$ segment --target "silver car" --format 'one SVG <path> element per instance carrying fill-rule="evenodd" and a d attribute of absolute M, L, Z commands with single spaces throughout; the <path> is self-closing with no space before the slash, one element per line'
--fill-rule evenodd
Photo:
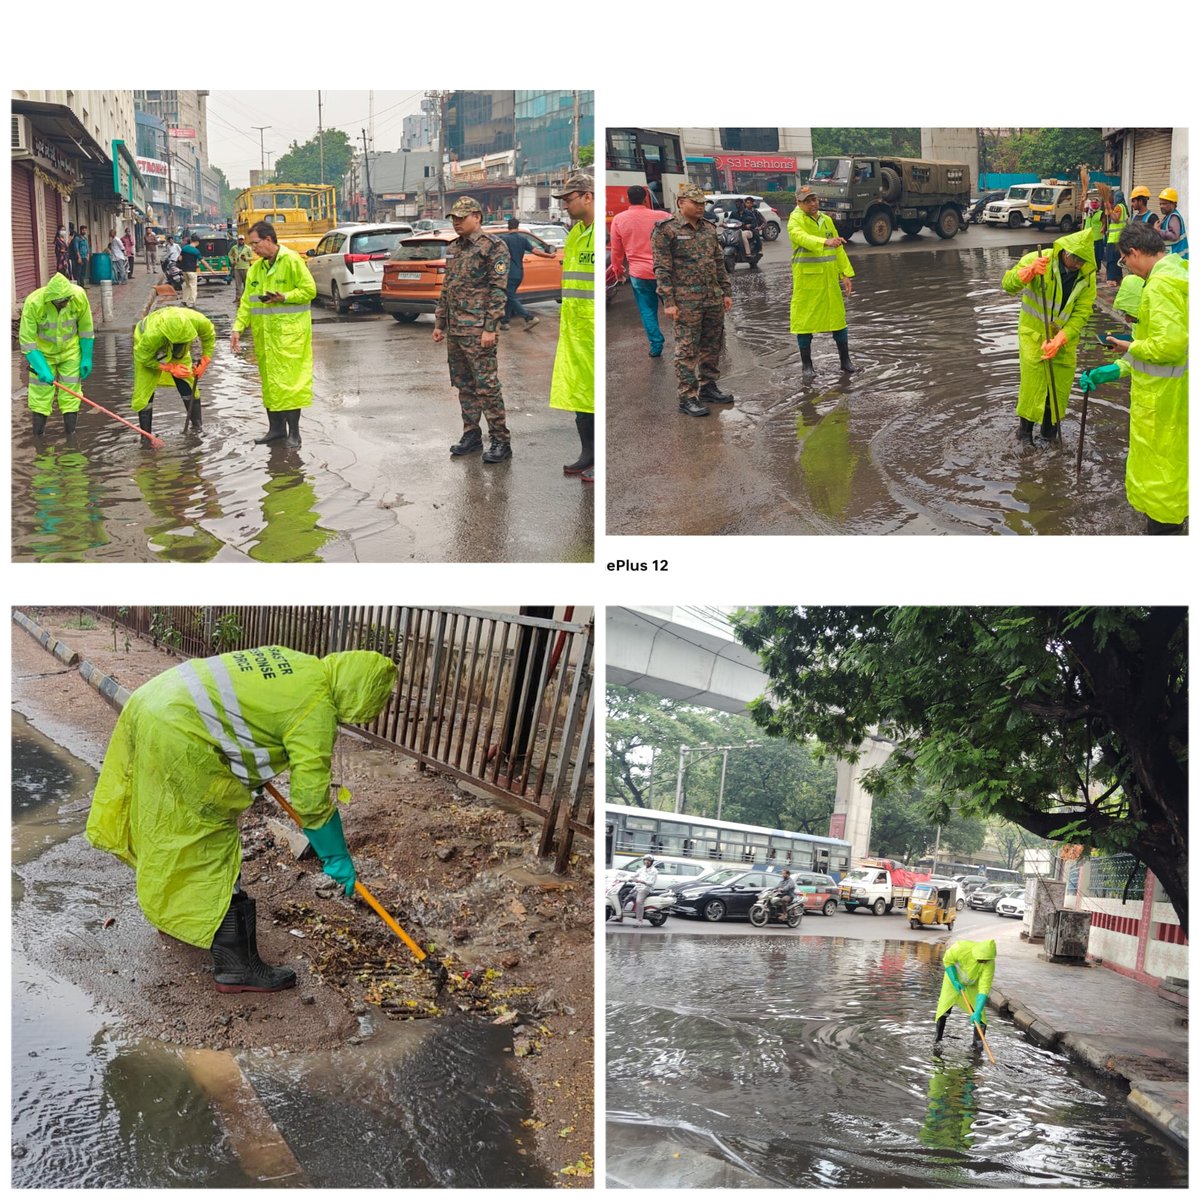
<path fill-rule="evenodd" d="M 354 302 L 366 302 L 375 306 L 379 304 L 384 263 L 397 244 L 413 235 L 415 227 L 405 222 L 348 225 L 332 230 L 323 237 L 316 247 L 307 251 L 307 264 L 316 284 L 318 299 L 327 300 L 339 314 L 346 313 Z"/>

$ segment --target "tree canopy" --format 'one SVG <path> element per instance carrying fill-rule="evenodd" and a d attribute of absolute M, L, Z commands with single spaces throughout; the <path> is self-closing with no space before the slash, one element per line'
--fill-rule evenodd
<path fill-rule="evenodd" d="M 1104 167 L 1105 149 L 1101 128 L 1044 128 L 1022 129 L 1000 135 L 984 130 L 986 165 L 989 172 L 1036 173 L 1042 177 L 1076 178 L 1081 163 L 1094 170 Z"/>
<path fill-rule="evenodd" d="M 277 157 L 274 167 L 274 179 L 280 182 L 303 183 L 321 183 L 321 148 L 318 136 L 314 136 L 302 145 L 293 140 L 287 152 Z M 335 129 L 326 129 L 323 135 L 324 183 L 338 184 L 349 169 L 354 153 L 353 145 L 345 132 Z"/>
<path fill-rule="evenodd" d="M 811 128 L 813 156 L 855 154 L 921 157 L 921 132 L 919 128 Z"/>
<path fill-rule="evenodd" d="M 869 772 L 863 783 L 877 796 L 922 776 L 949 797 L 957 811 L 1002 817 L 1036 835 L 1112 853 L 1129 852 L 1156 874 L 1187 931 L 1187 614 L 1185 608 L 775 607 L 742 611 L 737 622 L 739 639 L 758 653 L 772 686 L 752 707 L 753 720 L 768 734 L 802 742 L 812 737 L 852 758 L 870 729 L 898 743 L 891 770 Z"/>

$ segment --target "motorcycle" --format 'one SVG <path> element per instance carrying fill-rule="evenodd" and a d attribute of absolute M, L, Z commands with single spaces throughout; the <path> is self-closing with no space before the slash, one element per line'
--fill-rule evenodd
<path fill-rule="evenodd" d="M 750 254 L 746 253 L 742 237 L 742 224 L 736 220 L 726 219 L 721 224 L 718 231 L 723 253 L 725 268 L 728 273 L 732 273 L 739 262 L 746 262 L 752 269 L 756 269 L 763 253 L 761 240 L 756 233 L 752 235 Z"/>
<path fill-rule="evenodd" d="M 621 917 L 635 917 L 634 894 L 637 886 L 629 879 L 618 877 L 609 884 L 604 894 L 604 914 L 606 922 Z M 647 896 L 644 905 L 643 916 L 655 927 L 660 927 L 666 922 L 670 909 L 677 899 L 673 891 L 656 891 Z"/>
<path fill-rule="evenodd" d="M 164 258 L 160 264 L 167 283 L 177 292 L 181 292 L 183 283 L 182 272 L 176 260 Z"/>
<path fill-rule="evenodd" d="M 771 919 L 785 922 L 789 928 L 799 927 L 805 911 L 803 897 L 798 893 L 793 894 L 791 900 L 784 909 L 770 901 L 778 894 L 778 888 L 768 887 L 762 890 L 750 910 L 749 919 L 754 927 L 765 927 Z"/>

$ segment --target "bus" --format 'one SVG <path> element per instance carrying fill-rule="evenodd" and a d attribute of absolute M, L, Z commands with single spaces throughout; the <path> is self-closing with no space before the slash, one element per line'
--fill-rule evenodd
<path fill-rule="evenodd" d="M 278 242 L 303 256 L 339 224 L 337 213 L 336 190 L 333 185 L 271 183 L 246 188 L 235 197 L 234 218 L 238 234 L 248 237 L 250 228 L 259 221 L 269 221 L 275 228 Z"/>
<path fill-rule="evenodd" d="M 838 878 L 850 867 L 851 843 L 840 839 L 681 814 L 610 804 L 605 806 L 607 859 L 610 864 L 614 855 L 648 853 L 733 865 L 763 863 L 828 874 Z"/>
<path fill-rule="evenodd" d="M 675 208 L 677 187 L 688 179 L 680 135 L 676 133 L 638 128 L 608 128 L 606 132 L 606 224 L 619 212 L 629 207 L 626 188 L 637 184 L 647 189 L 653 208 L 673 212 Z"/>

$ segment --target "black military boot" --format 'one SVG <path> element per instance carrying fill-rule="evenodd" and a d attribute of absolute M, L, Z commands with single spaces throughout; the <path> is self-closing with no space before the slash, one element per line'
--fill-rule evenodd
<path fill-rule="evenodd" d="M 704 405 L 699 403 L 697 397 L 684 397 L 679 400 L 679 410 L 687 415 L 698 417 L 708 415 L 710 410 Z"/>
<path fill-rule="evenodd" d="M 1034 448 L 1033 441 L 1033 433 L 1034 423 L 1024 418 L 1019 418 L 1019 428 L 1017 437 L 1019 450 L 1024 454 L 1032 452 Z"/>
<path fill-rule="evenodd" d="M 281 991 L 295 986 L 297 976 L 290 968 L 269 966 L 262 961 L 257 951 L 255 901 L 241 892 L 233 897 L 228 910 L 214 937 L 211 949 L 214 965 L 214 978 L 216 990 L 224 993 Z"/>
<path fill-rule="evenodd" d="M 259 445 L 266 444 L 285 438 L 287 434 L 285 418 L 283 413 L 268 409 L 269 429 L 266 434 L 258 438 L 254 439 L 254 443 Z"/>
<path fill-rule="evenodd" d="M 590 413 L 577 413 L 575 420 L 581 443 L 581 452 L 579 458 L 574 462 L 563 466 L 563 475 L 574 476 L 581 475 L 583 471 L 594 464 L 594 415 Z"/>
<path fill-rule="evenodd" d="M 39 438 L 43 436 L 48 418 L 46 414 L 36 412 L 32 412 L 32 429 L 35 437 Z"/>
<path fill-rule="evenodd" d="M 75 412 L 63 412 L 64 430 L 68 437 L 74 435 L 76 428 L 78 417 L 78 409 Z"/>
<path fill-rule="evenodd" d="M 482 434 L 478 426 L 464 430 L 463 434 L 459 441 L 450 447 L 450 453 L 454 456 L 462 456 L 480 451 L 483 447 Z"/>
<path fill-rule="evenodd" d="M 493 437 L 489 448 L 482 456 L 482 462 L 489 464 L 495 464 L 512 458 L 512 451 L 510 443 Z"/>
<path fill-rule="evenodd" d="M 735 398 L 732 394 L 722 392 L 715 381 L 704 381 L 699 390 L 697 399 L 702 402 L 713 403 L 733 403 Z"/>
<path fill-rule="evenodd" d="M 284 448 L 295 449 L 301 448 L 302 443 L 299 431 L 300 409 L 286 410 L 282 415 L 286 420 L 286 427 L 287 435 L 283 442 Z"/>
<path fill-rule="evenodd" d="M 863 369 L 858 366 L 850 359 L 848 342 L 848 341 L 836 343 L 839 355 L 841 372 L 845 374 L 854 374 L 859 372 Z"/>
<path fill-rule="evenodd" d="M 808 382 L 815 378 L 816 372 L 813 362 L 812 357 L 811 345 L 801 349 L 802 367 L 802 376 L 804 381 Z"/>

